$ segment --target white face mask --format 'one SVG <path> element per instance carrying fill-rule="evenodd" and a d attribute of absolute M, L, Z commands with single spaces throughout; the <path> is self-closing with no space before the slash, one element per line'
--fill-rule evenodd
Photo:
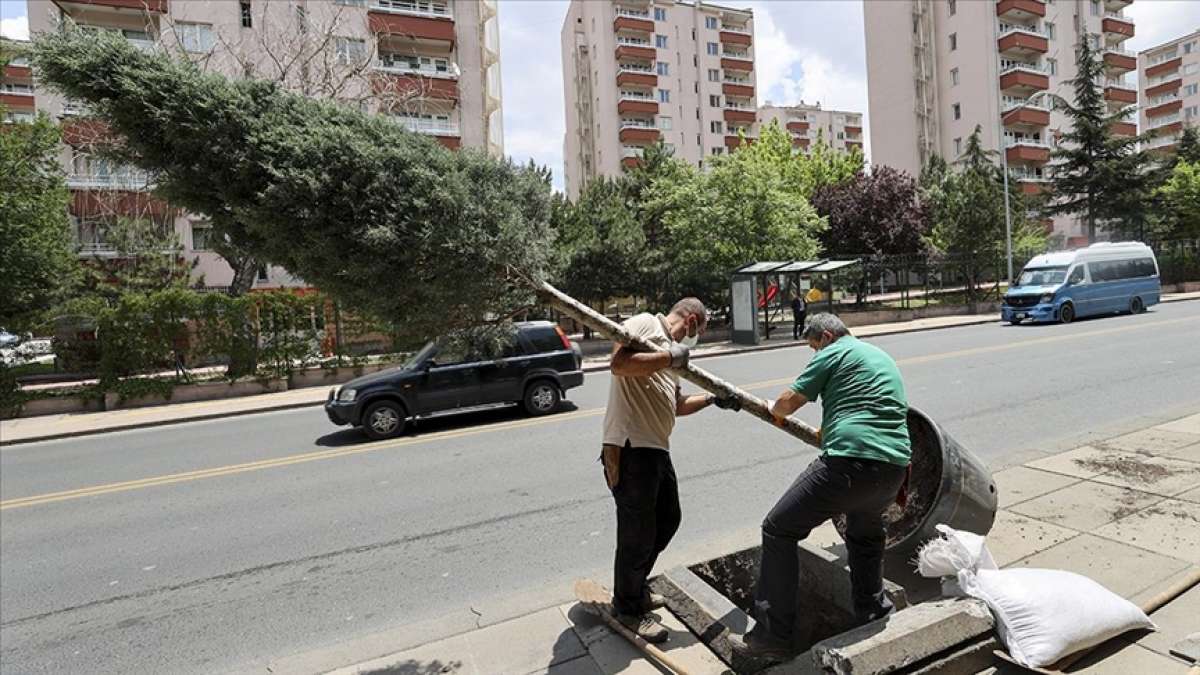
<path fill-rule="evenodd" d="M 698 343 L 699 339 L 699 335 L 686 336 L 679 342 L 688 348 L 689 350 L 695 348 Z"/>

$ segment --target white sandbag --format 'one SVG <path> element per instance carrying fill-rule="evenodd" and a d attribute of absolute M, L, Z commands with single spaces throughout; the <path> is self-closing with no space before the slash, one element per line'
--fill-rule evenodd
<path fill-rule="evenodd" d="M 941 536 L 926 543 L 918 553 L 918 572 L 923 576 L 931 578 L 942 577 L 954 577 L 963 570 L 998 569 L 986 546 L 984 537 L 970 532 L 956 530 L 944 524 L 934 526 Z"/>
<path fill-rule="evenodd" d="M 1098 644 L 1128 631 L 1155 627 L 1153 623 L 1138 607 L 1087 577 L 1066 571 L 1028 568 L 1001 570 L 962 570 L 957 580 L 964 592 L 987 603 L 997 620 L 997 629 L 1011 656 L 1019 663 L 1033 667 L 1048 666 L 1073 653 Z"/>

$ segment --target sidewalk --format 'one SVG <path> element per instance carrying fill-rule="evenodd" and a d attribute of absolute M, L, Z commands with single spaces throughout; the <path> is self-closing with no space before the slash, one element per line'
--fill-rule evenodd
<path fill-rule="evenodd" d="M 995 473 L 1001 507 L 987 543 L 998 564 L 1005 567 L 1037 567 L 1069 570 L 1088 576 L 1135 603 L 1142 603 L 1200 565 L 1200 413 L 1099 441 L 1056 454 L 1044 453 L 1027 463 Z M 595 675 L 658 673 L 635 649 L 572 602 L 391 654 L 332 672 L 338 675 L 432 674 Z M 1169 654 L 1171 647 L 1200 628 L 1200 587 L 1195 587 L 1151 615 L 1160 630 L 1149 634 L 1131 633 L 1108 641 L 1072 668 L 1072 672 L 1123 675 L 1128 673 L 1187 674 L 1189 665 Z M 673 632 L 666 651 L 698 674 L 726 672 L 724 666 L 666 610 L 659 610 L 664 622 Z M 829 524 L 815 531 L 808 541 L 828 549 L 841 541 Z M 983 672 L 1016 673 L 1015 669 L 1004 667 Z"/>
<path fill-rule="evenodd" d="M 155 407 L 103 412 L 50 415 L 0 421 L 0 445 L 24 443 L 138 428 L 319 405 L 324 403 L 329 387 L 309 387 L 285 392 L 211 401 L 169 404 Z M 857 337 L 872 337 L 998 322 L 996 313 L 978 315 L 960 315 L 854 327 L 852 331 Z M 791 339 L 790 332 L 781 330 L 776 337 L 755 346 L 735 345 L 727 341 L 700 345 L 691 353 L 694 360 L 738 353 L 783 349 L 804 344 Z M 608 354 L 584 359 L 584 372 L 595 372 L 607 370 Z M 1163 302 L 1171 302 L 1200 299 L 1200 292 L 1164 295 Z"/>

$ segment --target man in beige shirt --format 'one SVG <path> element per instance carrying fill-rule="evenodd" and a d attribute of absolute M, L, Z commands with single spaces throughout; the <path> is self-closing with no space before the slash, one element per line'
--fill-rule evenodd
<path fill-rule="evenodd" d="M 645 353 L 621 346 L 614 351 L 611 363 L 612 379 L 604 424 L 603 459 L 606 479 L 617 505 L 617 545 L 614 569 L 614 610 L 618 619 L 648 642 L 664 642 L 669 635 L 652 613 L 662 602 L 649 593 L 645 582 L 658 556 L 663 551 L 679 527 L 681 515 L 676 477 L 669 453 L 669 438 L 677 416 L 689 415 L 711 405 L 736 410 L 739 406 L 736 399 L 722 399 L 709 394 L 683 396 L 673 368 L 687 367 L 689 351 L 707 327 L 707 312 L 697 298 L 686 298 L 678 302 L 667 315 L 640 314 L 623 323 L 626 329 L 665 350 Z"/>

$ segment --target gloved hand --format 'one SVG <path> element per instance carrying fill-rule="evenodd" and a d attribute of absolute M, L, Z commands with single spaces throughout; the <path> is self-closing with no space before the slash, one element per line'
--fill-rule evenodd
<path fill-rule="evenodd" d="M 689 361 L 689 347 L 680 343 L 672 343 L 668 350 L 671 357 L 671 367 L 676 368 L 685 368 Z"/>
<path fill-rule="evenodd" d="M 727 397 L 713 395 L 709 394 L 709 401 L 718 408 L 726 410 L 730 410 L 736 412 L 741 410 L 741 402 L 736 398 L 731 396 Z"/>

